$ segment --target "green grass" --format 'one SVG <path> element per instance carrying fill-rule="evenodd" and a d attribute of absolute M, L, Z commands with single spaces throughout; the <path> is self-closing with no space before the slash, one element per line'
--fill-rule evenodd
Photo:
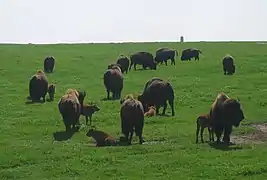
<path fill-rule="evenodd" d="M 236 145 L 229 150 L 216 149 L 206 144 L 195 144 L 195 121 L 197 116 L 208 111 L 218 92 L 223 91 L 232 97 L 241 99 L 246 118 L 239 129 L 234 129 L 234 134 L 250 132 L 252 130 L 242 125 L 247 124 L 264 122 L 267 114 L 266 108 L 267 104 L 266 94 L 267 90 L 267 45 L 260 45 L 253 42 L 247 43 L 232 43 L 157 43 L 113 44 L 65 45 L 0 45 L 0 87 L 1 97 L 0 112 L 1 122 L 0 129 L 1 133 L 0 144 L 0 179 L 25 179 L 29 180 L 56 179 L 214 179 L 264 179 L 267 175 L 267 146 L 263 144 Z M 126 147 L 108 147 L 100 148 L 92 147 L 91 139 L 84 135 L 89 128 L 84 128 L 74 135 L 71 140 L 60 142 L 53 141 L 53 132 L 65 130 L 57 105 L 59 99 L 68 88 L 78 88 L 85 89 L 87 93 L 86 102 L 95 101 L 102 109 L 93 116 L 93 121 L 97 128 L 116 136 L 120 136 L 120 106 L 119 101 L 100 101 L 107 96 L 103 83 L 103 74 L 108 64 L 114 62 L 118 55 L 122 53 L 126 55 L 139 50 L 155 53 L 155 50 L 160 47 L 176 48 L 179 52 L 185 47 L 195 47 L 201 49 L 203 53 L 199 62 L 181 62 L 180 57 L 176 58 L 176 66 L 170 66 L 160 65 L 156 71 L 130 71 L 124 78 L 123 96 L 130 93 L 140 94 L 147 80 L 156 76 L 170 81 L 175 91 L 175 117 L 154 117 L 145 119 L 144 136 L 146 141 L 165 140 L 161 143 L 138 145 L 138 138 L 134 137 L 134 145 Z M 36 70 L 43 67 L 43 58 L 48 55 L 53 55 L 56 59 L 56 68 L 54 73 L 48 74 L 49 82 L 56 83 L 57 87 L 55 101 L 42 104 L 25 105 L 28 94 L 28 83 L 31 76 Z M 236 74 L 232 76 L 224 76 L 222 70 L 221 59 L 228 52 L 236 58 Z M 80 120 L 83 124 L 86 120 L 81 116 Z M 169 105 L 166 113 L 171 114 Z M 209 138 L 206 133 L 205 139 Z"/>

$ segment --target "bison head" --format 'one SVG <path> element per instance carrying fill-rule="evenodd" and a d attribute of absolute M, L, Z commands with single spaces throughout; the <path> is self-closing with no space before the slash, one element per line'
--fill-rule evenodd
<path fill-rule="evenodd" d="M 237 100 L 233 99 L 227 99 L 224 103 L 223 107 L 224 111 L 225 117 L 230 124 L 236 126 L 234 127 L 238 127 L 239 126 L 241 121 L 245 118 L 244 115 L 243 111 L 240 104 Z"/>
<path fill-rule="evenodd" d="M 77 91 L 79 95 L 78 99 L 81 105 L 83 104 L 86 94 L 86 92 L 81 90 L 79 90 Z"/>

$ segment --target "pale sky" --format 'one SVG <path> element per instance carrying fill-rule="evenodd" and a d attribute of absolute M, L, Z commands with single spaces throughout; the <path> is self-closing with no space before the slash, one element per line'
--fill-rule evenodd
<path fill-rule="evenodd" d="M 0 0 L 0 43 L 48 43 L 101 42 L 126 42 L 155 41 L 177 41 L 182 34 L 186 41 L 267 41 L 267 0 Z"/>

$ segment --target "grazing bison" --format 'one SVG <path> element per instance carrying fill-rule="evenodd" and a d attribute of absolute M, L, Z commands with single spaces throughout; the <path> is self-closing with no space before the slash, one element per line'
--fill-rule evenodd
<path fill-rule="evenodd" d="M 127 95 L 126 98 L 121 101 L 121 108 L 120 112 L 121 122 L 121 128 L 122 132 L 125 136 L 125 142 L 126 140 L 130 146 L 132 140 L 133 132 L 139 137 L 139 142 L 141 145 L 144 141 L 142 136 L 144 123 L 144 110 L 141 102 L 135 99 L 134 98 L 132 95 Z"/>
<path fill-rule="evenodd" d="M 167 106 L 167 101 L 168 101 L 170 106 L 171 106 L 172 111 L 172 115 L 173 117 L 175 113 L 174 110 L 174 92 L 172 87 L 170 83 L 162 80 L 162 79 L 154 77 L 146 83 L 144 90 L 142 94 L 138 96 L 138 100 L 142 102 L 144 109 L 145 107 L 145 112 L 147 111 L 147 107 L 151 106 L 155 106 L 156 108 L 156 114 L 158 115 L 160 106 L 163 106 L 163 110 L 162 115 L 165 115 L 165 113 Z"/>
<path fill-rule="evenodd" d="M 73 89 L 68 89 L 65 94 L 65 95 L 62 96 L 58 103 L 58 107 L 61 115 L 63 119 L 64 124 L 67 132 L 71 130 L 71 126 L 74 131 L 75 129 L 76 124 L 79 124 L 79 119 L 82 109 L 82 107 L 78 99 L 79 95 L 78 91 Z"/>
<path fill-rule="evenodd" d="M 117 66 L 110 69 L 106 70 L 104 74 L 104 84 L 106 88 L 107 94 L 107 99 L 110 99 L 110 92 L 112 92 L 112 98 L 115 99 L 119 98 L 121 97 L 121 93 L 123 88 L 123 75 L 120 68 Z"/>
<path fill-rule="evenodd" d="M 175 65 L 175 55 L 178 56 L 178 51 L 174 49 L 165 48 L 161 48 L 157 50 L 156 53 L 155 61 L 158 63 L 161 63 L 161 65 L 164 61 L 167 67 L 167 62 L 170 58 L 171 60 L 171 64 Z"/>
<path fill-rule="evenodd" d="M 50 56 L 49 56 L 45 58 L 44 63 L 44 71 L 47 73 L 52 73 L 54 69 L 55 64 L 55 60 L 54 57 Z"/>
<path fill-rule="evenodd" d="M 55 90 L 56 92 L 56 86 L 54 84 L 50 84 L 48 87 L 49 100 L 52 101 L 54 100 Z"/>
<path fill-rule="evenodd" d="M 231 75 L 235 73 L 235 71 L 234 58 L 232 56 L 228 55 L 227 55 L 223 58 L 222 62 L 223 66 L 224 75 Z"/>
<path fill-rule="evenodd" d="M 45 103 L 45 97 L 47 93 L 48 89 L 48 80 L 45 74 L 42 70 L 38 70 L 31 78 L 29 84 L 29 99 L 31 99 L 33 101 L 39 101 L 41 97 L 42 98 Z"/>
<path fill-rule="evenodd" d="M 200 50 L 193 48 L 189 48 L 182 51 L 181 59 L 182 61 L 187 60 L 191 61 L 191 58 L 195 58 L 195 60 L 199 60 L 199 54 L 202 53 Z"/>
<path fill-rule="evenodd" d="M 120 65 L 121 67 L 122 73 L 126 72 L 127 75 L 128 71 L 128 70 L 130 62 L 129 58 L 125 56 L 121 55 L 120 54 L 119 58 L 118 58 L 116 63 Z"/>
<path fill-rule="evenodd" d="M 97 147 L 106 146 L 116 146 L 118 143 L 118 141 L 112 136 L 102 131 L 97 130 L 93 129 L 91 129 L 85 134 L 89 137 L 91 137 L 96 141 L 96 145 Z"/>
<path fill-rule="evenodd" d="M 90 120 L 90 127 L 92 123 L 92 115 L 96 112 L 100 110 L 100 109 L 97 105 L 93 105 L 85 104 L 82 109 L 81 115 L 85 116 L 86 120 L 86 126 L 88 123 L 88 116 Z"/>
<path fill-rule="evenodd" d="M 230 135 L 232 131 L 232 126 L 238 127 L 241 121 L 245 118 L 240 104 L 237 100 L 230 98 L 225 94 L 223 93 L 219 93 L 216 98 L 212 105 L 210 112 L 210 116 L 212 124 L 212 128 L 214 131 L 216 135 L 217 139 L 217 143 L 220 143 L 220 138 L 223 132 L 224 132 L 223 140 L 225 144 L 230 144 Z"/>
<path fill-rule="evenodd" d="M 210 116 L 209 114 L 204 114 L 206 115 L 202 115 L 198 116 L 197 120 L 196 121 L 197 126 L 196 131 L 196 143 L 198 143 L 199 130 L 200 130 L 201 138 L 201 142 L 204 143 L 203 137 L 203 133 L 205 128 L 208 128 L 210 142 L 211 141 L 214 139 L 213 134 L 212 126 Z"/>
<path fill-rule="evenodd" d="M 131 61 L 129 69 L 130 71 L 133 64 L 134 66 L 135 71 L 136 69 L 136 65 L 138 64 L 143 66 L 143 69 L 146 69 L 148 67 L 151 69 L 156 70 L 157 66 L 157 63 L 155 62 L 152 54 L 147 52 L 137 52 L 133 54 L 130 57 L 130 61 Z"/>

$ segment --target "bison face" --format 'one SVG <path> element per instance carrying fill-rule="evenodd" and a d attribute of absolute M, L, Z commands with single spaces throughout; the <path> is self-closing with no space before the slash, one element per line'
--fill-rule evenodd
<path fill-rule="evenodd" d="M 96 105 L 92 105 L 92 108 L 94 112 L 96 112 L 100 110 L 100 108 Z"/>
<path fill-rule="evenodd" d="M 224 110 L 226 115 L 226 117 L 230 124 L 235 125 L 233 126 L 237 127 L 239 126 L 241 121 L 245 118 L 244 115 L 243 111 L 240 104 L 237 100 L 231 99 L 227 99 L 225 102 L 224 106 Z"/>

